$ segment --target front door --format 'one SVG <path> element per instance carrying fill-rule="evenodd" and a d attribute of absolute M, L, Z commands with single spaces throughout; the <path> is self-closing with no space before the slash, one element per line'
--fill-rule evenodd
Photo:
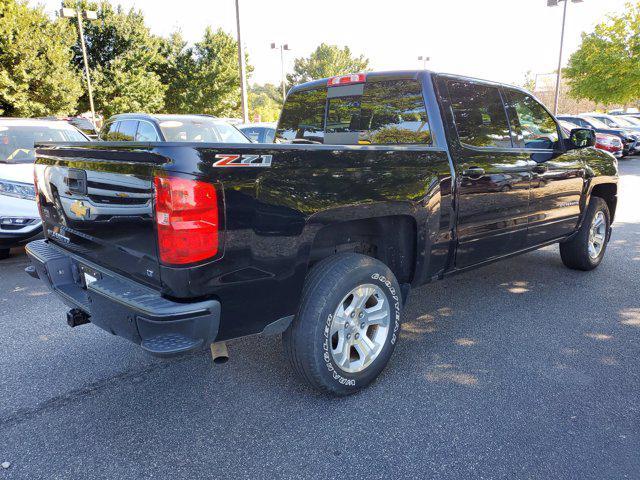
<path fill-rule="evenodd" d="M 456 171 L 457 205 L 457 233 L 458 245 L 455 264 L 456 268 L 463 268 L 518 251 L 525 248 L 531 172 L 531 164 L 514 150 L 507 116 L 500 87 L 479 82 L 456 79 L 448 79 L 440 83 L 441 90 L 446 85 L 458 142 L 452 142 L 452 153 Z"/>
<path fill-rule="evenodd" d="M 516 146 L 521 149 L 520 155 L 522 162 L 530 161 L 532 171 L 528 223 L 527 246 L 536 246 L 565 236 L 573 232 L 577 225 L 580 213 L 580 202 L 584 185 L 584 169 L 580 150 L 566 150 L 563 144 L 561 131 L 550 113 L 533 97 L 521 91 L 513 89 L 505 89 L 504 93 Z"/>

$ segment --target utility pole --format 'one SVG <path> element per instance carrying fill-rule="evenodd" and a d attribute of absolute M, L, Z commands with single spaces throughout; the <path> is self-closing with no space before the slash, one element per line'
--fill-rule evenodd
<path fill-rule="evenodd" d="M 249 119 L 248 112 L 247 94 L 246 83 L 246 70 L 244 50 L 241 38 L 241 30 L 240 13 L 239 0 L 235 0 L 237 24 L 237 35 L 238 49 L 240 72 L 241 94 L 241 98 L 243 117 L 243 122 L 248 123 Z"/>
<path fill-rule="evenodd" d="M 426 56 L 418 56 L 418 60 L 423 62 L 423 69 L 426 70 L 426 65 L 431 59 L 430 57 Z"/>
<path fill-rule="evenodd" d="M 81 10 L 78 3 L 77 9 L 67 8 L 61 8 L 60 15 L 63 18 L 77 18 L 78 30 L 80 41 L 83 58 L 84 68 L 91 113 L 91 120 L 95 130 L 96 129 L 95 112 L 92 89 L 86 47 L 83 30 L 83 17 L 89 20 L 93 20 L 97 19 L 97 12 L 89 10 Z"/>
<path fill-rule="evenodd" d="M 562 25 L 561 34 L 559 55 L 556 79 L 555 97 L 554 106 L 554 115 L 558 114 L 561 85 L 561 71 L 562 65 L 563 49 L 565 30 L 567 13 L 569 0 L 547 0 L 547 6 L 552 7 L 557 6 L 560 1 L 564 2 Z M 584 0 L 570 0 L 574 3 L 582 3 Z"/>
<path fill-rule="evenodd" d="M 271 49 L 275 49 L 280 48 L 281 66 L 281 81 L 283 101 L 284 102 L 286 98 L 286 82 L 284 70 L 284 51 L 290 51 L 289 44 L 282 44 L 278 46 L 274 43 L 271 43 Z"/>

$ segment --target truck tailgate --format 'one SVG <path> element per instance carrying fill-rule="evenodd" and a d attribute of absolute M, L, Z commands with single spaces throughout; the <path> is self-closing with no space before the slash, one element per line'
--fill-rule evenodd
<path fill-rule="evenodd" d="M 92 142 L 77 146 L 38 146 L 35 174 L 39 202 L 45 234 L 50 241 L 90 261 L 152 286 L 160 286 L 159 264 L 153 218 L 153 172 L 162 165 L 165 159 L 149 151 L 129 151 L 112 147 L 98 147 L 99 143 Z"/>

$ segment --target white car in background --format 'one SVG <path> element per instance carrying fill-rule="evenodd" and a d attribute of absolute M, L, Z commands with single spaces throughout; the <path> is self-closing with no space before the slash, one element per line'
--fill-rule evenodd
<path fill-rule="evenodd" d="M 58 121 L 23 119 L 0 119 L 0 259 L 8 258 L 11 248 L 23 245 L 42 234 L 42 226 L 35 199 L 35 190 L 33 180 L 33 163 L 35 159 L 34 144 L 40 142 L 71 141 L 88 141 L 87 137 L 74 127 L 63 121 Z"/>

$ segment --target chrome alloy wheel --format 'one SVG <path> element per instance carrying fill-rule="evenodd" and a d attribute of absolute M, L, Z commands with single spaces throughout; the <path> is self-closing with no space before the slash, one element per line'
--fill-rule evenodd
<path fill-rule="evenodd" d="M 338 305 L 334 313 L 329 332 L 329 347 L 332 358 L 339 368 L 348 373 L 357 373 L 367 368 L 378 356 L 383 348 L 389 332 L 391 311 L 387 296 L 378 286 L 371 284 L 363 284 L 350 291 Z"/>
<path fill-rule="evenodd" d="M 602 211 L 598 211 L 595 216 L 590 227 L 588 249 L 589 255 L 592 259 L 596 259 L 600 254 L 604 246 L 606 238 L 606 219 L 604 214 Z"/>

